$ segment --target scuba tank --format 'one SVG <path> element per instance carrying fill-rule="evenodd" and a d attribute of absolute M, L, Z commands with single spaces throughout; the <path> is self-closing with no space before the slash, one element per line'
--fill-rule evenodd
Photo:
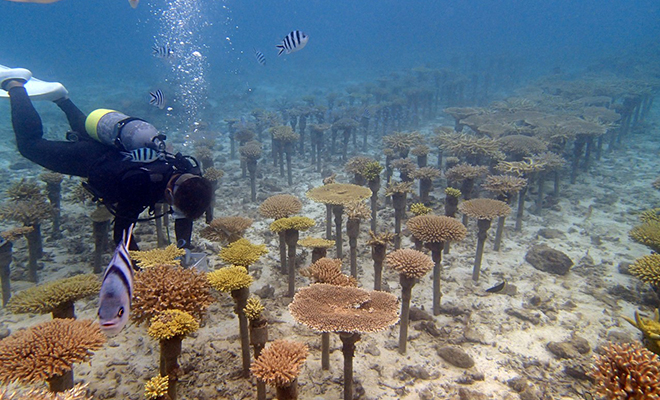
<path fill-rule="evenodd" d="M 165 150 L 165 142 L 166 136 L 159 133 L 157 129 L 149 123 L 141 119 L 128 116 L 118 111 L 107 109 L 97 109 L 88 115 L 85 122 L 85 128 L 88 134 L 94 139 L 105 144 L 118 147 L 120 150 L 128 152 L 141 148 L 150 148 L 159 151 Z"/>

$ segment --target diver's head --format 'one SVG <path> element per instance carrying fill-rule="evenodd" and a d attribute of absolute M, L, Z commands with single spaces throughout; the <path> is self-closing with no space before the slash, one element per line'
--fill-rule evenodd
<path fill-rule="evenodd" d="M 128 116 L 118 111 L 106 109 L 98 109 L 89 114 L 85 122 L 85 127 L 88 134 L 93 138 L 105 144 L 118 146 L 121 150 L 130 151 L 140 148 L 148 147 L 157 150 L 163 150 L 165 136 L 159 133 L 157 129 L 149 123 L 141 119 Z"/>
<path fill-rule="evenodd" d="M 211 203 L 213 192 L 213 187 L 210 181 L 205 178 L 198 175 L 187 173 L 182 174 L 175 174 L 168 183 L 166 191 L 166 198 L 175 210 L 183 214 L 186 218 L 194 220 L 202 216 L 209 207 Z"/>

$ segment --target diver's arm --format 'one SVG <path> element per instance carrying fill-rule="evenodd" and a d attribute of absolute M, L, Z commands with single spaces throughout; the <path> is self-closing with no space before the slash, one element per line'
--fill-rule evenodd
<path fill-rule="evenodd" d="M 85 124 L 86 116 L 69 98 L 64 98 L 55 101 L 55 103 L 65 114 L 72 130 L 80 135 L 86 136 Z"/>
<path fill-rule="evenodd" d="M 178 218 L 174 220 L 175 234 L 177 243 L 181 243 L 184 245 L 181 247 L 188 249 L 192 249 L 191 240 L 192 233 L 193 227 L 193 220 L 186 218 Z"/>
<path fill-rule="evenodd" d="M 114 221 L 113 238 L 115 245 L 121 242 L 125 231 L 128 231 L 131 225 L 137 222 L 141 210 L 126 205 L 118 204 Z M 131 237 L 129 248 L 129 250 L 139 250 L 139 248 L 134 237 Z"/>

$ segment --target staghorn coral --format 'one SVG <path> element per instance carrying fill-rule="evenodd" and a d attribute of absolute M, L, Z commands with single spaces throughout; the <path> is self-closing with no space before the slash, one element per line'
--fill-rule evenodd
<path fill-rule="evenodd" d="M 372 161 L 366 164 L 365 164 L 361 173 L 367 181 L 372 181 L 378 178 L 380 174 L 384 168 L 378 161 Z"/>
<path fill-rule="evenodd" d="M 527 179 L 509 175 L 488 175 L 481 186 L 486 190 L 493 192 L 500 196 L 505 196 L 507 197 L 518 192 L 527 185 Z"/>
<path fill-rule="evenodd" d="M 281 387 L 289 385 L 295 381 L 308 355 L 308 349 L 306 345 L 301 343 L 285 340 L 276 340 L 261 352 L 259 358 L 255 360 L 250 369 L 253 374 L 259 379 L 272 386 Z"/>
<path fill-rule="evenodd" d="M 16 221 L 22 223 L 27 226 L 32 226 L 38 224 L 43 220 L 47 219 L 51 214 L 51 206 L 46 202 L 45 197 L 36 197 L 31 199 L 19 200 L 0 206 L 0 219 Z"/>
<path fill-rule="evenodd" d="M 637 311 L 634 315 L 635 319 L 633 320 L 624 316 L 622 318 L 641 331 L 644 338 L 644 343 L 647 348 L 654 353 L 660 355 L 660 313 L 658 309 L 654 309 L 654 318 L 649 318 L 641 316 Z"/>
<path fill-rule="evenodd" d="M 602 355 L 597 357 L 588 375 L 593 379 L 597 394 L 607 400 L 660 400 L 660 382 L 657 378 L 660 374 L 660 358 L 636 343 L 625 343 L 623 344 L 610 344 L 604 347 Z"/>
<path fill-rule="evenodd" d="M 340 286 L 318 283 L 301 289 L 297 292 L 289 306 L 289 310 L 295 320 L 315 330 L 322 332 L 345 332 L 350 333 L 359 332 L 363 333 L 380 331 L 398 322 L 398 302 L 396 296 L 384 292 L 363 290 L 355 287 Z"/>
<path fill-rule="evenodd" d="M 432 215 L 420 215 L 412 218 L 407 221 L 407 227 L 411 232 L 414 237 L 424 243 L 433 243 L 451 241 L 459 241 L 464 239 L 467 233 L 466 227 L 459 221 L 451 217 Z"/>
<path fill-rule="evenodd" d="M 488 137 L 477 137 L 473 135 L 443 132 L 441 131 L 433 139 L 434 144 L 442 150 L 447 151 L 457 157 L 464 158 L 471 162 L 475 162 L 482 161 L 486 159 L 490 159 L 499 160 L 504 158 L 504 154 L 499 149 L 497 141 Z"/>
<path fill-rule="evenodd" d="M 10 185 L 6 192 L 6 197 L 13 202 L 29 200 L 33 199 L 46 201 L 46 197 L 41 187 L 36 181 L 23 178 L 21 180 Z"/>
<path fill-rule="evenodd" d="M 455 188 L 451 187 L 447 187 L 445 190 L 445 194 L 448 196 L 453 197 L 457 199 L 461 197 L 462 193 L 461 193 L 460 189 Z"/>
<path fill-rule="evenodd" d="M 169 378 L 166 376 L 162 376 L 158 375 L 158 376 L 153 377 L 145 383 L 145 389 L 144 393 L 146 398 L 149 400 L 156 400 L 163 397 L 167 395 L 168 391 L 169 383 Z"/>
<path fill-rule="evenodd" d="M 447 170 L 445 174 L 448 181 L 453 182 L 461 182 L 465 180 L 472 180 L 484 175 L 488 174 L 488 167 L 484 166 L 477 166 L 466 164 L 459 164 Z"/>
<path fill-rule="evenodd" d="M 312 248 L 332 248 L 335 244 L 334 240 L 329 240 L 321 238 L 306 238 L 298 240 L 298 245 L 305 247 Z"/>
<path fill-rule="evenodd" d="M 658 190 L 660 190 L 660 177 L 657 177 L 652 183 L 652 187 Z"/>
<path fill-rule="evenodd" d="M 388 266 L 399 273 L 411 278 L 420 278 L 430 271 L 433 268 L 434 264 L 433 260 L 427 255 L 419 251 L 411 249 L 399 249 L 387 255 L 386 260 Z"/>
<path fill-rule="evenodd" d="M 342 263 L 342 259 L 332 259 L 324 257 L 318 260 L 307 268 L 300 271 L 301 275 L 311 278 L 316 283 L 324 283 L 341 286 L 357 286 L 357 281 L 354 277 L 346 275 L 341 272 Z"/>
<path fill-rule="evenodd" d="M 395 235 L 393 233 L 389 232 L 382 233 L 377 235 L 372 231 L 368 232 L 370 233 L 371 238 L 367 243 L 368 245 L 373 246 L 385 246 L 390 243 L 394 238 Z"/>
<path fill-rule="evenodd" d="M 214 167 L 209 167 L 204 170 L 204 174 L 203 176 L 207 179 L 212 182 L 216 182 L 220 180 L 224 175 L 224 171 L 217 169 Z"/>
<path fill-rule="evenodd" d="M 416 216 L 428 214 L 432 212 L 433 210 L 429 207 L 426 206 L 422 203 L 412 203 L 410 207 L 410 211 Z"/>
<path fill-rule="evenodd" d="M 180 260 L 175 259 L 184 255 L 185 255 L 185 249 L 181 248 L 177 248 L 175 244 L 171 244 L 163 249 L 154 249 L 146 251 L 129 251 L 130 256 L 133 261 L 135 261 L 138 266 L 143 269 L 150 268 L 159 265 L 168 265 L 179 266 L 181 265 Z"/>
<path fill-rule="evenodd" d="M 259 320 L 260 319 L 265 308 L 258 297 L 250 297 L 247 301 L 247 303 L 243 310 L 247 318 L 251 321 Z"/>
<path fill-rule="evenodd" d="M 371 195 L 371 190 L 367 188 L 352 184 L 330 183 L 312 189 L 307 192 L 306 195 L 310 200 L 326 204 L 337 205 L 344 205 L 352 201 L 368 199 Z"/>
<path fill-rule="evenodd" d="M 630 238 L 637 242 L 647 246 L 656 252 L 660 252 L 660 222 L 656 221 L 650 221 L 638 226 L 634 227 L 629 233 Z"/>
<path fill-rule="evenodd" d="M 541 171 L 546 169 L 546 164 L 540 161 L 536 161 L 536 160 L 530 157 L 525 157 L 523 161 L 500 161 L 495 167 L 495 169 L 503 173 L 507 174 L 511 174 L 519 176 L 523 176 L 529 174 Z"/>
<path fill-rule="evenodd" d="M 280 125 L 273 127 L 269 128 L 271 134 L 274 139 L 284 142 L 294 142 L 299 140 L 300 135 L 293 131 L 292 127 L 287 125 Z"/>
<path fill-rule="evenodd" d="M 195 332 L 199 329 L 199 324 L 195 318 L 187 312 L 176 309 L 169 309 L 161 312 L 152 317 L 150 325 L 147 332 L 150 336 L 158 340 L 163 340 L 170 339 L 176 336 L 183 337 Z"/>
<path fill-rule="evenodd" d="M 220 258 L 225 262 L 229 264 L 240 266 L 247 268 L 268 252 L 265 245 L 256 245 L 251 243 L 248 239 L 242 238 L 228 245 L 222 249 L 219 254 Z"/>
<path fill-rule="evenodd" d="M 527 156 L 544 152 L 547 150 L 547 146 L 544 142 L 537 138 L 523 135 L 511 135 L 502 137 L 497 140 L 502 151 L 513 156 L 518 157 Z"/>
<path fill-rule="evenodd" d="M 211 241 L 230 242 L 234 242 L 242 237 L 247 229 L 252 225 L 253 219 L 236 216 L 231 216 L 229 217 L 218 217 L 211 221 L 209 225 L 203 228 L 200 232 L 200 236 Z"/>
<path fill-rule="evenodd" d="M 441 175 L 441 171 L 435 168 L 431 167 L 423 167 L 414 171 L 411 175 L 412 178 L 417 179 L 428 179 L 430 180 L 439 178 Z"/>
<path fill-rule="evenodd" d="M 91 395 L 87 395 L 87 388 L 88 384 L 83 384 L 79 383 L 72 388 L 61 392 L 54 393 L 42 388 L 26 388 L 16 384 L 11 384 L 4 388 L 0 388 L 0 400 L 90 400 L 92 399 Z"/>
<path fill-rule="evenodd" d="M 294 214 L 296 214 L 302 210 L 302 204 L 298 198 L 289 194 L 278 194 L 280 195 L 269 196 L 259 207 L 259 213 L 263 216 L 267 218 L 279 219 L 289 217 Z"/>
<path fill-rule="evenodd" d="M 207 276 L 209 283 L 214 289 L 224 292 L 229 292 L 249 287 L 252 283 L 254 279 L 249 275 L 244 267 L 235 265 L 228 267 L 224 267 L 208 273 Z"/>
<path fill-rule="evenodd" d="M 345 207 L 345 211 L 348 219 L 354 219 L 365 220 L 371 218 L 371 211 L 363 201 L 354 201 L 349 203 Z"/>
<path fill-rule="evenodd" d="M 554 170 L 562 167 L 566 162 L 564 158 L 557 154 L 553 152 L 548 151 L 533 155 L 531 158 L 536 163 L 542 165 L 544 170 Z"/>
<path fill-rule="evenodd" d="M 99 294 L 101 283 L 95 275 L 91 274 L 84 274 L 58 280 L 26 289 L 14 295 L 6 306 L 8 310 L 14 313 L 37 313 L 42 314 L 52 312 L 55 318 L 58 318 L 57 314 L 63 312 L 66 314 L 66 309 L 70 307 L 70 315 L 65 315 L 65 317 L 73 317 L 73 302 L 88 297 Z"/>
<path fill-rule="evenodd" d="M 367 167 L 367 166 L 376 161 L 372 158 L 363 156 L 357 156 L 349 159 L 346 163 L 344 167 L 347 172 L 360 175 L 364 177 L 363 173 Z"/>
<path fill-rule="evenodd" d="M 423 137 L 417 132 L 405 133 L 399 132 L 395 132 L 390 135 L 383 136 L 382 140 L 384 145 L 395 152 L 399 153 L 402 157 L 406 156 L 408 151 L 414 146 L 421 143 L 423 141 Z"/>
<path fill-rule="evenodd" d="M 197 319 L 201 319 L 207 308 L 214 300 L 211 294 L 209 284 L 205 274 L 195 269 L 186 269 L 174 266 L 160 265 L 135 273 L 134 292 L 132 305 L 131 316 L 138 324 L 148 320 L 160 312 L 169 309 L 178 309 L 189 313 Z"/>
<path fill-rule="evenodd" d="M 420 156 L 424 156 L 428 155 L 430 151 L 429 147 L 423 144 L 420 144 L 411 149 L 411 154 L 418 157 Z"/>
<path fill-rule="evenodd" d="M 55 391 L 53 387 L 53 381 L 69 373 L 72 369 L 72 364 L 90 361 L 94 351 L 100 349 L 106 340 L 97 323 L 91 320 L 59 319 L 54 319 L 23 330 L 16 331 L 10 336 L 0 341 L 0 382 L 18 381 L 28 383 L 33 383 L 47 381 L 51 382 L 51 391 Z M 60 390 L 70 389 L 64 387 Z"/>
<path fill-rule="evenodd" d="M 5 240 L 12 242 L 34 231 L 34 227 L 30 226 L 25 226 L 23 227 L 17 227 L 12 229 L 8 231 L 5 231 L 0 234 Z"/>
<path fill-rule="evenodd" d="M 392 168 L 398 170 L 403 181 L 409 181 L 412 179 L 413 175 L 417 169 L 417 165 L 407 158 L 399 158 L 392 161 L 390 164 Z"/>
<path fill-rule="evenodd" d="M 644 282 L 660 288 L 660 254 L 655 253 L 641 257 L 636 260 L 629 268 L 629 272 Z"/>
<path fill-rule="evenodd" d="M 239 152 L 244 158 L 256 160 L 260 158 L 262 153 L 262 148 L 261 144 L 257 141 L 252 140 L 247 142 L 244 146 L 239 147 Z"/>
<path fill-rule="evenodd" d="M 640 220 L 643 222 L 650 222 L 654 221 L 656 222 L 660 222 L 660 208 L 655 208 L 643 211 L 640 215 Z"/>
<path fill-rule="evenodd" d="M 412 192 L 412 182 L 391 182 L 386 189 L 385 196 L 391 196 L 395 194 L 410 193 Z"/>
<path fill-rule="evenodd" d="M 315 221 L 309 217 L 297 216 L 282 218 L 276 220 L 270 224 L 270 230 L 274 232 L 280 232 L 293 229 L 299 231 L 304 231 L 310 228 L 315 225 Z"/>
<path fill-rule="evenodd" d="M 491 220 L 498 217 L 509 215 L 512 209 L 505 203 L 501 201 L 482 198 L 480 199 L 467 200 L 458 205 L 459 211 L 469 216 L 470 217 L 482 220 Z"/>

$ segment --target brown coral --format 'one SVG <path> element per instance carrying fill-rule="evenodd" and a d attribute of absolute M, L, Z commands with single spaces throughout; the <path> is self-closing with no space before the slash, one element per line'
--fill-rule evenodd
<path fill-rule="evenodd" d="M 448 181 L 455 182 L 460 182 L 467 179 L 475 179 L 488 173 L 488 167 L 484 166 L 477 166 L 466 164 L 459 164 L 447 170 L 445 174 Z"/>
<path fill-rule="evenodd" d="M 660 288 L 660 254 L 654 253 L 642 257 L 636 260 L 629 268 L 630 273 L 645 282 Z"/>
<path fill-rule="evenodd" d="M 430 271 L 434 266 L 433 260 L 427 255 L 419 251 L 411 249 L 399 249 L 387 255 L 386 259 L 387 265 L 399 273 L 411 278 L 420 278 Z"/>
<path fill-rule="evenodd" d="M 342 263 L 342 259 L 332 259 L 324 257 L 312 264 L 307 268 L 300 271 L 301 275 L 311 278 L 316 283 L 324 283 L 341 286 L 357 286 L 357 281 L 354 277 L 345 275 L 341 271 Z"/>
<path fill-rule="evenodd" d="M 319 283 L 301 289 L 297 292 L 289 306 L 289 310 L 296 321 L 320 332 L 342 332 L 355 333 L 380 331 L 398 322 L 398 302 L 396 296 L 383 292 L 366 290 L 353 287 L 329 285 Z"/>
<path fill-rule="evenodd" d="M 468 200 L 460 203 L 458 207 L 459 211 L 469 216 L 470 217 L 478 219 L 491 220 L 495 218 L 509 215 L 512 209 L 504 202 L 496 200 L 482 198 L 478 199 Z"/>
<path fill-rule="evenodd" d="M 281 387 L 291 384 L 298 376 L 308 354 L 308 349 L 306 345 L 301 343 L 284 340 L 276 340 L 263 350 L 260 355 L 252 364 L 250 370 L 257 378 L 272 386 Z"/>
<path fill-rule="evenodd" d="M 269 196 L 259 207 L 259 213 L 263 216 L 267 218 L 279 219 L 288 217 L 301 211 L 302 209 L 302 204 L 298 198 L 289 194 L 278 194 L 280 195 Z"/>
<path fill-rule="evenodd" d="M 352 184 L 334 183 L 323 185 L 310 190 L 306 193 L 307 197 L 313 201 L 326 204 L 339 205 L 344 205 L 352 201 L 367 199 L 371 196 L 371 190 L 364 187 Z"/>
<path fill-rule="evenodd" d="M 260 158 L 262 153 L 262 147 L 260 142 L 251 140 L 247 142 L 244 146 L 239 147 L 239 152 L 244 158 L 256 160 Z"/>
<path fill-rule="evenodd" d="M 27 383 L 42 382 L 63 375 L 72 369 L 72 364 L 90 361 L 94 351 L 99 349 L 105 342 L 105 337 L 101 331 L 98 324 L 91 320 L 55 319 L 23 330 L 19 330 L 7 338 L 0 341 L 0 381 L 7 382 L 16 380 Z"/>
<path fill-rule="evenodd" d="M 245 232 L 252 224 L 253 220 L 251 219 L 238 216 L 232 216 L 228 217 L 220 217 L 211 221 L 209 225 L 203 228 L 200 232 L 200 236 L 209 240 L 224 242 L 233 242 L 241 238 Z"/>
<path fill-rule="evenodd" d="M 132 317 L 138 324 L 150 319 L 160 312 L 169 309 L 177 309 L 188 312 L 197 319 L 201 319 L 207 308 L 213 301 L 208 281 L 205 274 L 195 269 L 184 269 L 180 267 L 162 265 L 150 268 L 136 273 L 134 284 L 134 296 L 132 306 Z"/>
<path fill-rule="evenodd" d="M 459 241 L 464 239 L 467 233 L 466 227 L 459 221 L 454 218 L 445 216 L 429 215 L 419 215 L 408 220 L 407 227 L 416 239 L 424 243 L 434 243 L 450 241 Z"/>
<path fill-rule="evenodd" d="M 595 382 L 596 393 L 608 400 L 656 400 L 660 399 L 660 382 L 658 378 L 660 374 L 660 358 L 637 343 L 611 344 L 602 349 L 604 354 L 596 358 L 593 368 L 588 374 Z"/>
<path fill-rule="evenodd" d="M 518 192 L 527 185 L 527 179 L 509 175 L 488 175 L 485 179 L 482 185 L 484 189 L 502 196 L 509 196 Z"/>
<path fill-rule="evenodd" d="M 547 150 L 547 145 L 537 138 L 523 135 L 510 135 L 499 138 L 498 141 L 502 150 L 506 153 L 518 157 L 527 156 L 544 152 Z"/>
<path fill-rule="evenodd" d="M 630 238 L 637 242 L 647 246 L 656 252 L 660 252 L 660 222 L 656 221 L 650 221 L 638 226 L 634 227 L 629 233 Z"/>
<path fill-rule="evenodd" d="M 412 178 L 417 179 L 428 179 L 430 180 L 439 178 L 441 175 L 441 171 L 435 168 L 431 167 L 423 167 L 414 171 L 411 175 Z"/>

